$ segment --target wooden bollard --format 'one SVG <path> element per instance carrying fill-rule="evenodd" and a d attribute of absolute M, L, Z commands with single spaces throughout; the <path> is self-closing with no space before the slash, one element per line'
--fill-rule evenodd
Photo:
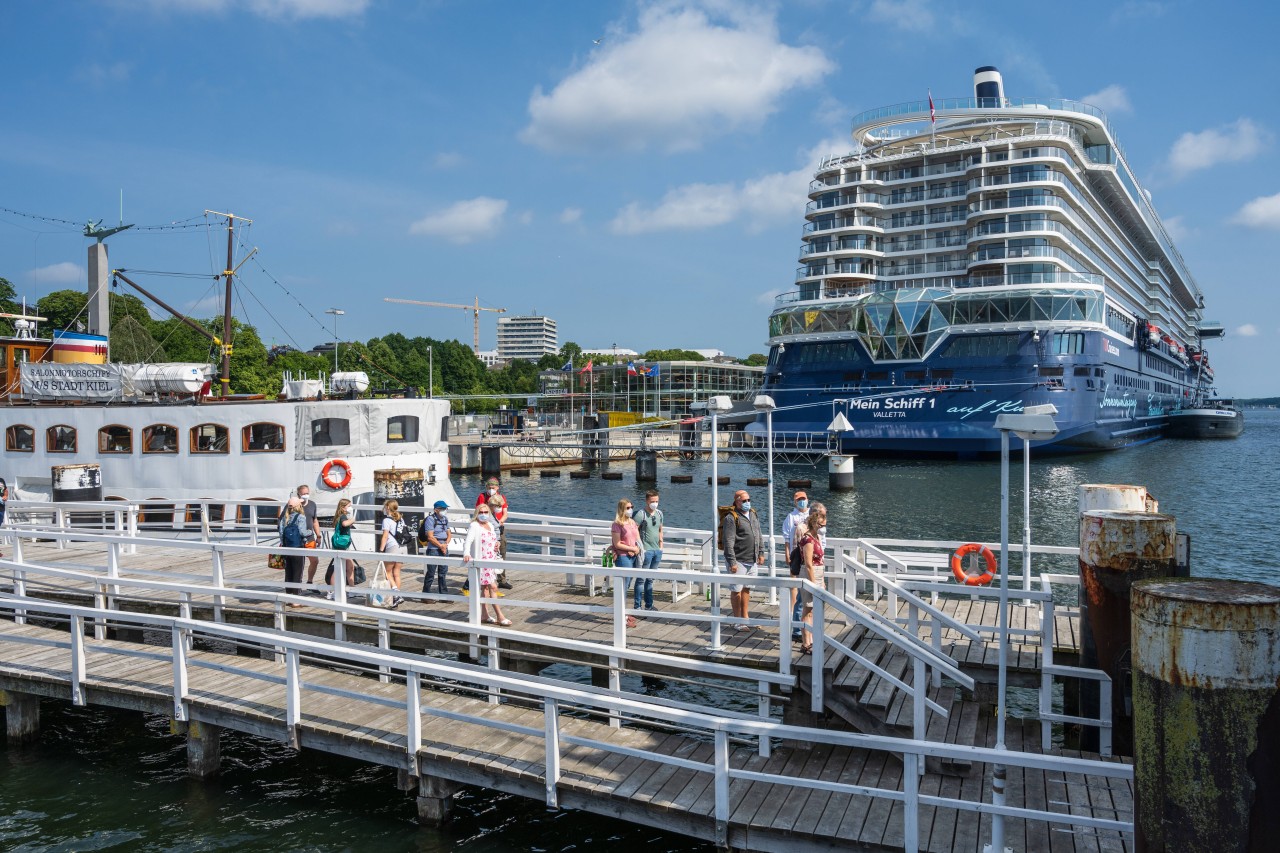
<path fill-rule="evenodd" d="M 517 468 L 508 472 L 509 476 L 527 478 L 531 476 L 531 470 L 527 468 Z"/>
<path fill-rule="evenodd" d="M 1137 850 L 1153 853 L 1268 850 L 1280 840 L 1280 600 L 1280 587 L 1258 583 L 1215 579 L 1181 578 L 1139 581 L 1132 586 L 1133 653 L 1135 838 Z"/>
<path fill-rule="evenodd" d="M 544 469 L 539 472 L 541 478 L 559 478 L 562 472 L 558 469 Z"/>
<path fill-rule="evenodd" d="M 812 479 L 791 479 L 787 481 L 787 487 L 791 489 L 797 489 L 802 488 L 807 489 L 812 487 Z"/>
<path fill-rule="evenodd" d="M 568 473 L 571 479 L 590 479 L 590 472 L 585 470 L 572 470 Z"/>
<path fill-rule="evenodd" d="M 671 475 L 670 482 L 674 484 L 686 484 L 691 483 L 693 478 L 692 475 L 686 475 L 675 474 Z"/>
<path fill-rule="evenodd" d="M 747 486 L 754 487 L 769 486 L 769 478 L 756 478 L 747 478 Z"/>
<path fill-rule="evenodd" d="M 726 485 L 730 484 L 730 476 L 718 476 L 715 481 L 720 485 Z M 707 480 L 708 485 L 712 484 L 712 477 L 708 477 Z"/>
<path fill-rule="evenodd" d="M 605 471 L 601 473 L 601 480 L 621 481 L 623 478 L 622 472 L 614 471 Z"/>

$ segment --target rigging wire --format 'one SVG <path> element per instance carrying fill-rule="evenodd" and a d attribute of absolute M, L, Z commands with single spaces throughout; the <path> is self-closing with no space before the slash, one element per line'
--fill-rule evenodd
<path fill-rule="evenodd" d="M 22 212 L 5 207 L 0 207 L 0 211 L 14 215 L 53 224 L 65 225 L 77 230 L 82 230 L 84 227 L 84 223 L 78 223 L 67 220 L 57 218 Z"/>

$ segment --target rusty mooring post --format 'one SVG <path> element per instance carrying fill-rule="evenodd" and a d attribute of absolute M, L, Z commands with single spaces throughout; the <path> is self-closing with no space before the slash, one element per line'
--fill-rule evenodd
<path fill-rule="evenodd" d="M 1138 853 L 1240 853 L 1278 849 L 1280 838 L 1280 587 L 1240 581 L 1183 578 L 1141 581 L 1132 588 L 1135 775 L 1135 840 Z"/>
<path fill-rule="evenodd" d="M 1122 755 L 1132 755 L 1132 712 L 1130 650 L 1130 587 L 1137 579 L 1169 577 L 1173 574 L 1176 526 L 1172 517 L 1154 513 L 1116 510 L 1093 510 L 1082 513 L 1080 521 L 1081 637 L 1081 666 L 1104 671 L 1112 680 L 1112 743 L 1114 753 Z M 1098 729 L 1087 727 L 1082 731 L 1081 748 L 1087 751 L 1098 751 Z M 1096 691 L 1082 689 L 1084 716 L 1096 716 L 1098 712 Z"/>

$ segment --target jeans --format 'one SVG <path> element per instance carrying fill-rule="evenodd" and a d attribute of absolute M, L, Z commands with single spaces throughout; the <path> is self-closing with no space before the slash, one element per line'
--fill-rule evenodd
<path fill-rule="evenodd" d="M 433 581 L 438 578 L 438 591 L 443 594 L 447 592 L 446 581 L 448 566 L 441 564 L 437 565 L 427 564 L 424 568 L 424 575 L 422 591 L 426 593 L 432 592 Z M 425 554 L 429 556 L 443 556 L 443 552 L 438 547 L 427 544 Z"/>
<path fill-rule="evenodd" d="M 614 561 L 615 567 L 622 568 L 628 568 L 637 566 L 638 555 L 633 555 L 615 554 Z M 614 577 L 613 582 L 616 583 L 621 582 L 625 589 L 630 583 L 630 579 Z"/>
<path fill-rule="evenodd" d="M 634 608 L 639 609 L 642 604 L 642 594 L 643 596 L 643 606 L 647 609 L 653 609 L 653 578 L 644 578 L 637 576 L 634 580 Z M 638 567 L 656 569 L 662 558 L 662 551 L 657 549 L 643 551 Z"/>
<path fill-rule="evenodd" d="M 299 585 L 302 580 L 303 570 L 306 558 L 301 556 L 291 556 L 287 555 L 284 557 L 285 563 L 285 573 L 286 593 L 296 595 L 301 594 L 302 590 Z"/>

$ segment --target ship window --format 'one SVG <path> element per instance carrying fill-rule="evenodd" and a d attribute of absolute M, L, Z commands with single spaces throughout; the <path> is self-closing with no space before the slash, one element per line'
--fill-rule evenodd
<path fill-rule="evenodd" d="M 313 446 L 325 446 L 346 445 L 350 443 L 349 421 L 344 418 L 324 418 L 311 420 L 311 442 Z"/>
<path fill-rule="evenodd" d="M 213 423 L 204 423 L 191 428 L 190 433 L 190 453 L 202 453 L 225 454 L 229 452 L 228 428 L 222 425 Z"/>
<path fill-rule="evenodd" d="M 387 443 L 406 442 L 418 442 L 418 433 L 419 419 L 415 416 L 398 416 L 387 419 Z"/>
<path fill-rule="evenodd" d="M 7 428 L 6 433 L 6 450 L 13 452 L 33 452 L 35 441 L 33 428 L 26 425 L 14 425 Z"/>
<path fill-rule="evenodd" d="M 285 432 L 283 426 L 274 423 L 260 422 L 245 426 L 242 431 L 243 448 L 245 452 L 283 452 L 285 448 Z"/>
<path fill-rule="evenodd" d="M 123 453 L 127 454 L 132 452 L 132 428 L 120 425 L 109 425 L 100 429 L 98 433 L 98 453 Z"/>
<path fill-rule="evenodd" d="M 75 453 L 77 448 L 77 436 L 75 427 L 67 425 L 56 425 L 48 428 L 46 432 L 47 440 L 47 451 L 53 453 Z"/>
<path fill-rule="evenodd" d="M 142 450 L 144 454 L 151 453 L 174 454 L 178 453 L 178 432 L 175 426 L 164 424 L 156 424 L 143 428 L 142 433 Z"/>
<path fill-rule="evenodd" d="M 1080 354 L 1084 353 L 1084 337 L 1083 333 L 1059 333 L 1055 335 L 1054 344 L 1054 348 L 1055 354 L 1061 355 Z"/>
<path fill-rule="evenodd" d="M 1002 357 L 1015 355 L 1018 350 L 1019 335 L 1011 334 L 1007 335 L 989 335 L 955 337 L 942 355 L 948 358 Z"/>

